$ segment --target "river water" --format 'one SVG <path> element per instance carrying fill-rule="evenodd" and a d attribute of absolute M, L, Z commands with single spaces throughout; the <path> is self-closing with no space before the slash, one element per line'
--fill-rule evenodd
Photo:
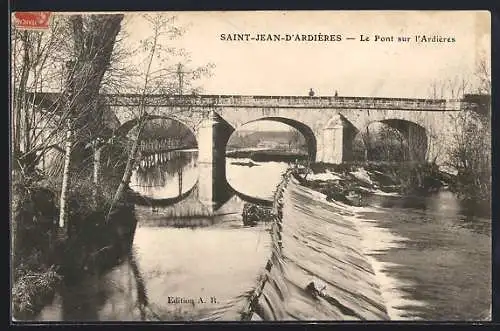
<path fill-rule="evenodd" d="M 241 222 L 242 198 L 233 195 L 216 210 L 202 202 L 197 187 L 199 168 L 196 151 L 177 151 L 143 162 L 132 177 L 131 188 L 144 196 L 160 199 L 170 199 L 185 195 L 182 200 L 165 206 L 137 205 L 136 212 L 139 221 L 133 243 L 133 253 L 114 268 L 101 275 L 88 276 L 80 284 L 62 287 L 51 304 L 44 308 L 36 320 L 76 321 L 179 320 L 240 320 L 240 313 L 247 301 L 244 295 L 255 287 L 270 255 L 269 223 L 246 228 Z M 372 195 L 368 197 L 369 207 L 344 207 L 355 215 L 350 216 L 357 225 L 363 239 L 363 247 L 373 267 L 390 319 L 458 320 L 475 320 L 490 308 L 491 299 L 491 220 L 473 215 L 463 207 L 451 193 L 443 191 L 424 197 L 410 197 Z M 251 167 L 248 159 L 226 159 L 226 177 L 231 188 L 248 196 L 270 199 L 288 164 L 281 162 L 256 162 Z"/>

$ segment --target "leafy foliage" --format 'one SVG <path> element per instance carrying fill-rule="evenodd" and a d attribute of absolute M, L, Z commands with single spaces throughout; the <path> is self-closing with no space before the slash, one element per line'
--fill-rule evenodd
<path fill-rule="evenodd" d="M 456 119 L 456 125 L 458 130 L 453 136 L 448 152 L 450 158 L 449 165 L 457 170 L 457 179 L 455 185 L 452 186 L 453 190 L 464 200 L 482 200 L 489 201 L 491 198 L 491 130 L 488 115 L 482 115 L 471 110 L 461 113 Z"/>

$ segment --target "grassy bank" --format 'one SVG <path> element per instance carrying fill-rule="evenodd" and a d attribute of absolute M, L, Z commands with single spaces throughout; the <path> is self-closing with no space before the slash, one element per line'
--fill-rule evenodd
<path fill-rule="evenodd" d="M 129 250 L 135 227 L 134 205 L 125 200 L 120 202 L 108 224 L 104 224 L 104 218 L 110 206 L 110 192 L 113 184 L 103 185 L 96 200 L 91 193 L 93 185 L 89 179 L 80 178 L 72 183 L 68 201 L 69 212 L 68 219 L 69 228 L 66 236 L 57 224 L 59 215 L 59 178 L 42 178 L 35 181 L 22 181 L 18 179 L 13 181 L 12 222 L 13 239 L 12 256 L 12 305 L 13 317 L 19 320 L 33 319 L 47 303 L 51 302 L 58 287 L 63 282 L 75 282 L 88 273 L 100 272 L 115 264 L 122 255 Z"/>

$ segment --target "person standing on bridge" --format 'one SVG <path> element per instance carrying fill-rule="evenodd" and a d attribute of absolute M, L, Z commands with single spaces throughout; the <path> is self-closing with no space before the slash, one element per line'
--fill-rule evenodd
<path fill-rule="evenodd" d="M 309 95 L 311 97 L 312 97 L 316 94 L 315 93 L 312 88 L 310 88 Z"/>

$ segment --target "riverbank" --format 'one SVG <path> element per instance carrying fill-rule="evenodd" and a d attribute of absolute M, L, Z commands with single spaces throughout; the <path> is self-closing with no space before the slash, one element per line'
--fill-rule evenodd
<path fill-rule="evenodd" d="M 267 150 L 246 150 L 234 151 L 226 152 L 226 157 L 233 158 L 247 158 L 253 161 L 258 162 L 267 162 L 271 161 L 278 162 L 293 162 L 296 160 L 308 160 L 308 155 L 304 153 L 297 151 L 287 151 L 275 149 L 269 149 Z"/>
<path fill-rule="evenodd" d="M 98 204 L 93 203 L 93 197 L 88 183 L 73 183 L 73 188 L 68 199 L 71 212 L 68 216 L 68 232 L 64 233 L 57 223 L 59 215 L 58 194 L 54 181 L 44 180 L 37 182 L 28 183 L 13 182 L 12 219 L 13 244 L 12 253 L 12 307 L 13 317 L 18 320 L 32 320 L 44 306 L 52 301 L 57 290 L 63 283 L 73 283 L 78 281 L 85 275 L 92 273 L 99 273 L 114 265 L 130 248 L 136 225 L 134 210 L 134 204 L 125 199 L 119 203 L 112 214 L 108 223 L 104 225 L 104 219 L 109 207 L 104 196 L 100 196 Z"/>
<path fill-rule="evenodd" d="M 450 176 L 440 171 L 437 166 L 430 164 L 386 164 L 380 163 L 340 164 L 336 165 L 332 164 L 314 163 L 308 168 L 296 168 L 296 176 L 301 184 L 326 195 L 329 200 L 334 200 L 351 205 L 363 206 L 363 195 L 370 193 L 374 194 L 391 195 L 399 194 L 406 195 L 419 195 L 437 191 L 448 186 L 452 180 Z"/>
<path fill-rule="evenodd" d="M 455 186 L 457 180 L 456 176 L 440 169 L 436 164 L 407 163 L 403 164 L 385 163 L 354 163 L 338 164 L 312 163 L 309 168 L 301 167 L 296 169 L 295 172 L 302 185 L 306 186 L 326 195 L 329 201 L 335 200 L 353 206 L 364 206 L 368 203 L 365 198 L 368 195 L 380 195 L 414 197 L 425 196 L 443 190 L 448 190 L 456 194 Z M 473 201 L 469 200 L 462 200 L 462 204 L 467 212 L 473 211 L 478 216 L 487 217 L 491 216 L 490 200 Z"/>

